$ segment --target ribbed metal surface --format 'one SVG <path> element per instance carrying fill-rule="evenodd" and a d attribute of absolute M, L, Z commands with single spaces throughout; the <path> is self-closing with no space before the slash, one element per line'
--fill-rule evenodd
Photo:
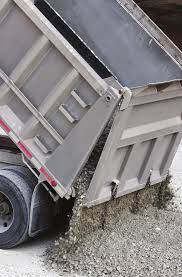
<path fill-rule="evenodd" d="M 2 0 L 0 3 L 0 112 L 1 122 L 8 134 L 10 133 L 15 142 L 31 161 L 36 160 L 35 166 L 39 163 L 39 170 L 43 165 L 47 175 L 55 176 L 56 180 L 54 184 L 58 183 L 62 188 L 61 197 L 65 194 L 70 187 L 87 158 L 98 137 L 108 120 L 113 110 L 121 97 L 117 91 L 112 90 L 79 55 L 75 50 L 60 34 L 39 11 L 30 0 Z M 111 97 L 110 104 L 104 99 L 108 93 Z M 66 148 L 68 152 L 61 156 L 61 151 Z M 67 171 L 63 170 L 67 163 Z M 68 144 L 71 137 L 72 145 Z M 90 130 L 86 131 L 88 125 Z"/>

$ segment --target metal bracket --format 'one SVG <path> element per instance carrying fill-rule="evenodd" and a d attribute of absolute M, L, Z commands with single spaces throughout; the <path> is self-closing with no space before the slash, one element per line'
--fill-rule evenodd
<path fill-rule="evenodd" d="M 146 187 L 150 187 L 151 183 L 151 180 L 152 170 L 150 170 L 150 174 L 147 181 L 146 186 Z"/>
<path fill-rule="evenodd" d="M 66 195 L 63 197 L 66 198 L 68 201 L 71 197 L 75 198 L 76 197 L 76 193 L 74 187 L 73 187 L 71 188 L 70 188 Z"/>
<path fill-rule="evenodd" d="M 26 158 L 24 154 L 20 154 L 22 155 L 22 160 L 23 162 L 30 170 L 35 176 L 38 180 L 39 179 L 39 175 L 37 173 L 34 169 L 33 166 L 30 161 Z"/>
<path fill-rule="evenodd" d="M 57 193 L 50 190 L 46 183 L 47 182 L 43 182 L 38 184 L 42 184 L 46 190 L 50 195 L 54 202 L 57 202 L 58 201 L 60 197 Z"/>
<path fill-rule="evenodd" d="M 113 180 L 111 184 L 112 188 L 111 189 L 111 200 L 114 200 L 116 198 L 119 184 L 120 183 L 119 180 Z"/>
<path fill-rule="evenodd" d="M 123 92 L 121 105 L 120 108 L 121 111 L 127 109 L 130 103 L 132 96 L 132 92 L 129 88 L 125 87 L 124 87 L 122 92 Z"/>

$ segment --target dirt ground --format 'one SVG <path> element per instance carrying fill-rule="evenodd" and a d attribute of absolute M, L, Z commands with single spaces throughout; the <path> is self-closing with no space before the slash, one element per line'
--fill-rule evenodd
<path fill-rule="evenodd" d="M 174 194 L 173 198 L 165 209 L 159 210 L 158 208 L 150 207 L 146 209 L 141 213 L 132 213 L 127 211 L 122 214 L 121 219 L 117 225 L 104 232 L 100 230 L 95 234 L 90 234 L 88 243 L 85 244 L 82 250 L 83 254 L 82 258 L 78 255 L 78 259 L 83 259 L 79 262 L 78 275 L 74 269 L 68 271 L 63 269 L 58 271 L 54 261 L 46 265 L 45 252 L 54 242 L 55 236 L 50 234 L 29 242 L 15 249 L 6 251 L 0 250 L 0 277 L 30 277 L 34 277 L 43 276 L 47 277 L 70 276 L 126 276 L 172 276 L 178 277 L 182 276 L 182 186 L 182 144 L 181 144 L 171 168 L 172 179 L 170 186 Z M 113 264 L 114 259 L 115 269 L 113 272 Z"/>
<path fill-rule="evenodd" d="M 36 277 L 40 276 L 51 277 L 57 277 L 60 275 L 51 270 L 46 269 L 43 263 L 43 255 L 46 248 L 49 244 L 51 240 L 53 240 L 54 239 L 49 236 L 45 236 L 36 240 L 23 244 L 25 245 L 20 246 L 15 249 L 6 251 L 7 250 L 0 250 L 0 276 L 9 277 Z"/>

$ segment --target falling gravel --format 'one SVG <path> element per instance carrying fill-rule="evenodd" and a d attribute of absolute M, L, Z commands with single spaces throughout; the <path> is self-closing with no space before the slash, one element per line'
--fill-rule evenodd
<path fill-rule="evenodd" d="M 77 199 L 74 206 L 68 232 L 58 237 L 55 243 L 48 249 L 46 262 L 59 272 L 60 276 L 72 276 L 91 276 L 95 277 L 104 276 L 136 276 L 182 276 L 182 213 L 173 206 L 174 201 L 170 177 L 164 182 L 155 186 L 148 187 L 143 190 L 92 208 L 88 209 L 83 206 L 85 194 L 93 174 L 105 141 L 104 136 L 99 142 L 86 166 L 77 181 L 75 186 L 77 194 Z"/>
<path fill-rule="evenodd" d="M 49 234 L 26 243 L 14 249 L 8 250 L 0 250 L 0 277 L 8 277 L 13 276 L 20 277 L 38 277 L 42 276 L 51 277 L 71 277 L 104 276 L 125 276 L 130 277 L 143 276 L 153 276 L 164 277 L 168 276 L 181 277 L 181 250 L 182 238 L 181 234 L 182 222 L 181 218 L 182 208 L 182 143 L 171 168 L 172 178 L 169 185 L 165 184 L 149 188 L 137 194 L 133 194 L 114 201 L 108 205 L 100 206 L 93 210 L 82 209 L 77 204 L 77 211 L 80 211 L 80 217 L 72 217 L 71 222 L 83 223 L 83 225 L 75 224 L 75 228 L 79 226 L 80 234 L 76 232 L 80 242 L 72 245 L 73 252 L 67 255 L 66 260 L 63 260 L 62 250 L 63 242 L 57 239 L 55 244 L 55 234 Z M 82 181 L 85 175 L 85 180 L 89 177 L 87 171 L 80 176 L 79 180 Z M 103 217 L 106 206 L 107 208 L 107 219 L 104 223 Z M 45 259 L 44 252 L 51 243 L 51 245 Z M 171 196 L 171 190 L 174 195 L 174 197 Z"/>
<path fill-rule="evenodd" d="M 182 254 L 180 250 L 182 246 L 181 232 L 182 230 L 182 214 L 164 209 L 169 198 L 169 192 L 166 184 L 162 184 L 160 187 L 150 188 L 139 193 L 124 197 L 122 201 L 118 199 L 110 203 L 91 209 L 82 209 L 77 206 L 76 211 L 79 211 L 79 215 L 73 216 L 74 220 L 71 223 L 72 228 L 70 234 L 74 239 L 68 237 L 57 240 L 53 251 L 49 252 L 49 260 L 52 265 L 57 265 L 60 272 L 77 274 L 81 276 L 134 276 L 154 276 L 182 276 Z M 107 210 L 104 214 L 106 217 L 103 225 L 103 211 Z M 161 202 L 161 194 L 163 203 L 159 205 L 159 199 Z M 79 219 L 75 224 L 75 218 Z"/>

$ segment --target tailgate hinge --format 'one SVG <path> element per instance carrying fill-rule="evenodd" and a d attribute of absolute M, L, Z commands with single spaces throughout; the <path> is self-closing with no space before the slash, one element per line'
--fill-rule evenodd
<path fill-rule="evenodd" d="M 121 111 L 127 109 L 130 103 L 132 96 L 132 92 L 129 88 L 125 87 L 124 87 L 122 91 L 122 99 L 121 103 L 120 108 Z"/>

